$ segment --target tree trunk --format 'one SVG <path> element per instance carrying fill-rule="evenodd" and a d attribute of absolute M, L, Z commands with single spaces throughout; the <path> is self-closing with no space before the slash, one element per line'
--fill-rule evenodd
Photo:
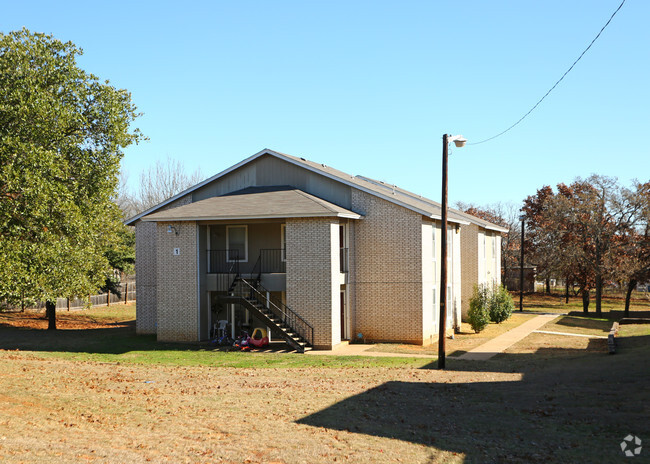
<path fill-rule="evenodd" d="M 589 289 L 583 289 L 582 292 L 583 307 L 583 311 L 586 315 L 588 313 L 588 309 L 590 301 Z"/>
<path fill-rule="evenodd" d="M 569 278 L 565 279 L 565 304 L 568 304 L 569 302 Z"/>
<path fill-rule="evenodd" d="M 546 278 L 545 283 L 545 290 L 546 294 L 551 294 L 550 283 L 550 278 Z"/>
<path fill-rule="evenodd" d="M 637 280 L 633 279 L 628 282 L 625 301 L 625 306 L 624 313 L 625 317 L 629 317 L 629 310 L 631 298 L 632 293 L 637 284 Z"/>
<path fill-rule="evenodd" d="M 48 330 L 56 330 L 56 303 L 49 300 L 46 300 L 46 316 L 48 320 Z"/>
<path fill-rule="evenodd" d="M 601 307 L 602 293 L 603 281 L 602 276 L 601 274 L 597 274 L 595 279 L 596 295 L 595 294 L 596 300 L 596 313 L 599 318 L 602 314 Z"/>

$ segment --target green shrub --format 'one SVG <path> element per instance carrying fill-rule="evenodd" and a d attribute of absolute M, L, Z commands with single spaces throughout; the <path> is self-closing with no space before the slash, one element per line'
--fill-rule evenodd
<path fill-rule="evenodd" d="M 501 285 L 492 288 L 488 306 L 489 308 L 489 317 L 492 322 L 500 323 L 508 319 L 512 314 L 514 307 L 514 303 L 511 296 L 505 287 Z"/>
<path fill-rule="evenodd" d="M 489 313 L 490 292 L 488 287 L 484 285 L 479 286 L 475 284 L 473 292 L 473 295 L 469 303 L 468 320 L 473 330 L 477 333 L 481 332 L 488 325 L 490 320 Z"/>

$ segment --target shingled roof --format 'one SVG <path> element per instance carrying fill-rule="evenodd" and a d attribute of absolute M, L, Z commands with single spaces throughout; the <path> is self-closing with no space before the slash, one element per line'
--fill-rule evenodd
<path fill-rule="evenodd" d="M 175 208 L 154 213 L 142 217 L 142 221 L 182 221 L 205 220 L 239 220 L 279 218 L 312 217 L 339 217 L 355 219 L 359 219 L 363 216 L 302 191 L 289 186 L 279 186 L 277 187 L 251 187 L 221 196 L 213 197 Z"/>
<path fill-rule="evenodd" d="M 441 220 L 441 204 L 393 185 L 361 176 L 354 176 L 338 170 L 326 165 L 268 149 L 264 149 L 252 156 L 188 189 L 174 196 L 162 203 L 127 220 L 126 224 L 130 225 L 170 203 L 249 163 L 262 156 L 269 155 L 317 173 L 399 205 L 433 219 Z M 504 228 L 468 214 L 449 208 L 448 222 L 460 224 L 468 224 L 473 223 L 485 228 L 503 232 L 507 232 Z"/>

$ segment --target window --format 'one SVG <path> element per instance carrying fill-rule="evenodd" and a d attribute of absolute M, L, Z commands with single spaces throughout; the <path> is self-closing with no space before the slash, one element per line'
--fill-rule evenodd
<path fill-rule="evenodd" d="M 284 263 L 286 260 L 286 224 L 281 224 L 281 259 Z"/>
<path fill-rule="evenodd" d="M 238 261 L 243 262 L 247 262 L 248 260 L 247 226 L 243 225 L 244 226 L 226 226 L 226 247 L 228 251 L 228 262 Z"/>

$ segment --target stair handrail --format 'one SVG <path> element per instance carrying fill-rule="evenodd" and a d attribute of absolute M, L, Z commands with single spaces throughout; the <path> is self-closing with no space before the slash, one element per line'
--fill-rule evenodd
<path fill-rule="evenodd" d="M 309 345 L 313 346 L 314 334 L 314 328 L 295 312 L 285 304 L 272 298 L 267 298 L 265 293 L 270 292 L 259 283 L 255 286 L 243 278 L 238 281 L 245 284 L 248 288 L 250 296 L 269 309 L 279 317 L 286 324 L 292 329 L 296 331 L 301 338 L 306 341 Z"/>
<path fill-rule="evenodd" d="M 261 261 L 262 257 L 260 253 L 253 267 L 251 272 L 251 276 L 257 275 L 256 276 L 256 285 L 259 285 L 261 278 L 262 270 L 261 265 Z"/>

